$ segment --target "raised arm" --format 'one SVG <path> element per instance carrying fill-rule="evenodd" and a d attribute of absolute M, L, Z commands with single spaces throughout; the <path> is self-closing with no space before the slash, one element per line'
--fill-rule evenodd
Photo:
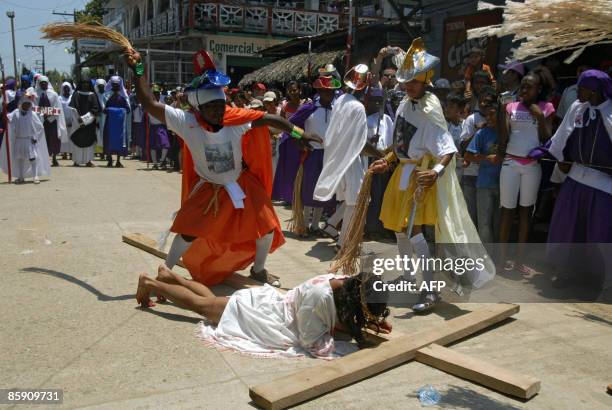
<path fill-rule="evenodd" d="M 266 126 L 276 128 L 288 133 L 293 137 L 297 139 L 302 139 L 308 141 L 315 141 L 321 143 L 323 142 L 321 137 L 315 134 L 306 133 L 300 128 L 296 126 L 280 115 L 266 114 L 259 119 L 252 122 L 252 127 Z"/>
<path fill-rule="evenodd" d="M 150 114 L 162 123 L 166 124 L 165 117 L 165 105 L 156 100 L 149 87 L 145 73 L 139 76 L 136 69 L 136 63 L 142 63 L 142 59 L 140 55 L 137 51 L 132 49 L 126 53 L 125 58 L 128 65 L 133 70 L 136 75 L 135 87 L 138 100 L 141 104 L 144 110 L 145 111 Z"/>

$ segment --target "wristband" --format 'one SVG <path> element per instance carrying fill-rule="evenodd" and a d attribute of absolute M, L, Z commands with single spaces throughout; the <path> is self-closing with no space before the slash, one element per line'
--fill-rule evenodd
<path fill-rule="evenodd" d="M 383 158 L 387 163 L 389 165 L 390 165 L 396 161 L 397 159 L 396 155 L 394 151 L 390 151 L 390 152 L 386 154 Z"/>
<path fill-rule="evenodd" d="M 140 61 L 135 65 L 134 70 L 136 77 L 142 77 L 144 74 L 144 65 L 142 61 Z"/>
<path fill-rule="evenodd" d="M 441 164 L 437 164 L 432 168 L 433 172 L 434 170 L 439 176 L 443 170 L 444 170 L 445 166 Z"/>
<path fill-rule="evenodd" d="M 296 126 L 294 126 L 291 132 L 291 136 L 296 139 L 301 139 L 304 133 L 304 130 Z"/>

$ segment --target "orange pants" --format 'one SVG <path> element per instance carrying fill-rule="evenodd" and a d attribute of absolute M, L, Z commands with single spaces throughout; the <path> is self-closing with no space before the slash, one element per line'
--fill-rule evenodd
<path fill-rule="evenodd" d="M 207 285 L 214 285 L 220 283 L 233 272 L 244 269 L 254 261 L 256 248 L 256 240 L 272 231 L 275 232 L 271 253 L 285 242 L 279 222 L 270 199 L 263 186 L 253 174 L 246 169 L 237 181 L 246 195 L 243 209 L 236 209 L 225 189 L 206 182 L 184 202 L 175 219 L 171 232 L 197 238 L 189 249 L 183 256 L 183 260 L 194 280 Z M 217 189 L 217 204 L 212 200 Z"/>

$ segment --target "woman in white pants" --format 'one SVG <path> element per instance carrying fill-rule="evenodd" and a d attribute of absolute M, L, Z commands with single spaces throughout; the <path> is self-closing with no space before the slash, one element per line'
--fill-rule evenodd
<path fill-rule="evenodd" d="M 552 121 L 555 110 L 551 103 L 546 102 L 546 98 L 551 90 L 552 86 L 548 76 L 540 68 L 531 72 L 522 79 L 519 91 L 519 101 L 506 105 L 505 114 L 505 120 L 501 124 L 501 135 L 502 145 L 506 146 L 506 153 L 500 176 L 500 200 L 501 206 L 500 243 L 506 244 L 509 239 L 514 212 L 518 203 L 519 211 L 519 220 L 518 243 L 523 244 L 527 242 L 531 223 L 531 218 L 536 201 L 542 173 L 541 168 L 537 160 L 529 158 L 530 151 L 549 139 L 552 133 Z M 506 260 L 505 245 L 502 245 L 502 261 L 506 270 L 513 270 L 514 262 Z M 527 273 L 529 269 L 519 262 L 517 269 L 523 273 Z M 518 259 L 522 254 L 522 245 L 519 246 Z"/>

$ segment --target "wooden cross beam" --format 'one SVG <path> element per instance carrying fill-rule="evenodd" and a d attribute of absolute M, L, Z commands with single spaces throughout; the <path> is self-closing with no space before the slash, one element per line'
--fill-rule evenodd
<path fill-rule="evenodd" d="M 502 321 L 519 312 L 519 306 L 512 304 L 489 304 L 484 307 L 414 334 L 395 338 L 372 349 L 363 349 L 344 357 L 309 368 L 279 379 L 252 387 L 249 393 L 255 404 L 265 409 L 283 409 L 317 397 L 377 374 L 414 359 L 417 351 L 433 343 L 445 345 L 459 340 Z"/>

